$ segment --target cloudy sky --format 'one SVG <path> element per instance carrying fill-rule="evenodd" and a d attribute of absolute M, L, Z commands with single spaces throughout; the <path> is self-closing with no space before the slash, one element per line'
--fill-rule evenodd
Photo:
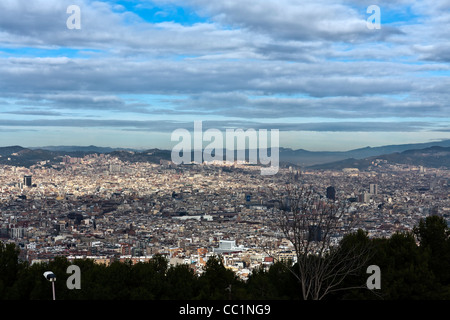
<path fill-rule="evenodd" d="M 170 148 L 177 143 L 170 140 L 171 133 L 178 128 L 192 129 L 194 120 L 203 120 L 203 128 L 280 129 L 280 146 L 313 150 L 347 150 L 361 147 L 450 139 L 450 1 L 446 0 L 345 0 L 156 0 L 152 1 L 28 0 L 0 0 L 0 146 L 91 145 L 142 148 Z M 69 29 L 66 21 L 72 16 L 66 10 L 71 4 L 80 7 L 80 29 Z M 367 22 L 373 13 L 366 10 L 371 4 L 380 7 L 380 29 L 369 28 Z"/>

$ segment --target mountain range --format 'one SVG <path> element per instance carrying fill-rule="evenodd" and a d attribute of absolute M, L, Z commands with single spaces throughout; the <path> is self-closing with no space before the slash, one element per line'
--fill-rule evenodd
<path fill-rule="evenodd" d="M 31 148 L 26 148 L 19 146 L 9 146 L 7 147 L 0 147 L 0 164 L 29 167 L 43 161 L 48 161 L 47 165 L 56 164 L 62 162 L 64 156 L 69 156 L 75 158 L 80 158 L 92 154 L 109 154 L 118 158 L 123 161 L 136 162 L 143 162 L 160 163 L 160 159 L 171 160 L 171 152 L 166 150 L 153 149 L 142 151 L 137 151 L 130 149 L 114 148 L 90 146 L 61 146 L 53 147 Z"/>
<path fill-rule="evenodd" d="M 426 167 L 450 167 L 450 140 L 443 140 L 434 142 L 413 144 L 389 145 L 378 147 L 368 147 L 339 152 L 329 151 L 310 151 L 302 149 L 295 150 L 287 148 L 279 148 L 279 160 L 281 166 L 293 165 L 313 169 L 340 169 L 348 167 L 355 167 L 363 170 L 369 167 L 374 159 L 381 159 L 394 163 L 416 165 L 422 165 Z M 92 146 L 53 146 L 26 148 L 19 146 L 0 147 L 0 164 L 5 164 L 29 167 L 37 162 L 46 161 L 50 164 L 61 162 L 63 156 L 82 157 L 89 154 L 99 153 L 108 154 L 118 157 L 121 161 L 159 163 L 161 159 L 166 160 L 171 160 L 171 151 L 158 149 L 138 150 L 139 149 L 102 147 Z"/>
<path fill-rule="evenodd" d="M 338 170 L 346 168 L 357 168 L 360 170 L 366 170 L 371 166 L 375 160 L 385 160 L 391 164 L 399 164 L 421 166 L 431 168 L 450 168 L 450 147 L 444 147 L 434 146 L 430 148 L 406 150 L 406 151 L 368 157 L 361 159 L 352 158 L 323 164 L 318 164 L 307 167 L 310 169 L 322 170 L 331 169 Z"/>
<path fill-rule="evenodd" d="M 439 141 L 426 143 L 405 144 L 397 145 L 389 145 L 377 147 L 368 147 L 356 149 L 348 151 L 337 152 L 333 151 L 309 151 L 302 149 L 295 150 L 289 149 L 280 149 L 280 158 L 283 161 L 288 162 L 305 167 L 310 167 L 323 164 L 334 163 L 342 160 L 355 159 L 359 160 L 377 156 L 403 152 L 410 150 L 420 150 L 432 147 L 450 147 L 450 140 Z"/>

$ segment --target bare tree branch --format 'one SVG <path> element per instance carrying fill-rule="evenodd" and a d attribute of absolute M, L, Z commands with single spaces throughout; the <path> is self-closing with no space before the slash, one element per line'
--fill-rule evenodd
<path fill-rule="evenodd" d="M 331 201 L 323 198 L 310 187 L 305 187 L 297 185 L 287 185 L 284 191 L 280 196 L 280 206 L 275 215 L 275 224 L 280 231 L 281 235 L 292 243 L 297 261 L 292 265 L 284 264 L 299 281 L 303 298 L 318 300 L 323 298 L 333 292 L 345 290 L 342 285 L 348 276 L 357 274 L 365 266 L 369 259 L 369 247 L 362 245 L 342 248 L 338 245 L 340 238 L 354 230 L 357 220 L 346 217 L 347 206 L 345 202 Z M 352 286 L 346 289 L 359 288 L 364 288 L 363 284 L 359 287 Z"/>

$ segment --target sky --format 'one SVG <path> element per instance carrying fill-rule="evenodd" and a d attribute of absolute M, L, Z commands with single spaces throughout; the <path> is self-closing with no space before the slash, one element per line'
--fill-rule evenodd
<path fill-rule="evenodd" d="M 318 151 L 341 151 L 370 146 L 437 141 L 450 138 L 450 0 L 349 0 L 345 1 L 317 0 L 156 0 L 152 1 L 28 0 L 1 0 L 0 5 L 0 146 L 20 145 L 26 147 L 57 145 L 90 145 L 133 148 L 172 148 L 177 142 L 171 141 L 171 133 L 178 128 L 193 130 L 194 121 L 202 121 L 204 131 L 211 127 L 225 132 L 227 128 L 280 130 L 280 147 Z M 372 20 L 374 12 L 366 10 L 372 5 L 379 6 L 379 20 Z M 79 17 L 67 10 L 72 4 L 79 8 Z M 81 28 L 68 28 L 76 21 Z M 378 21 L 379 28 L 368 27 Z"/>

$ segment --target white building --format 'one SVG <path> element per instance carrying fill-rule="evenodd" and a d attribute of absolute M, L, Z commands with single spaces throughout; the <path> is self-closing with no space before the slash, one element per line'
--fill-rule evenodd
<path fill-rule="evenodd" d="M 216 254 L 220 254 L 232 252 L 241 252 L 245 250 L 244 246 L 240 245 L 241 246 L 236 246 L 236 241 L 234 240 L 219 240 L 219 246 L 218 248 L 214 248 L 213 251 Z"/>

